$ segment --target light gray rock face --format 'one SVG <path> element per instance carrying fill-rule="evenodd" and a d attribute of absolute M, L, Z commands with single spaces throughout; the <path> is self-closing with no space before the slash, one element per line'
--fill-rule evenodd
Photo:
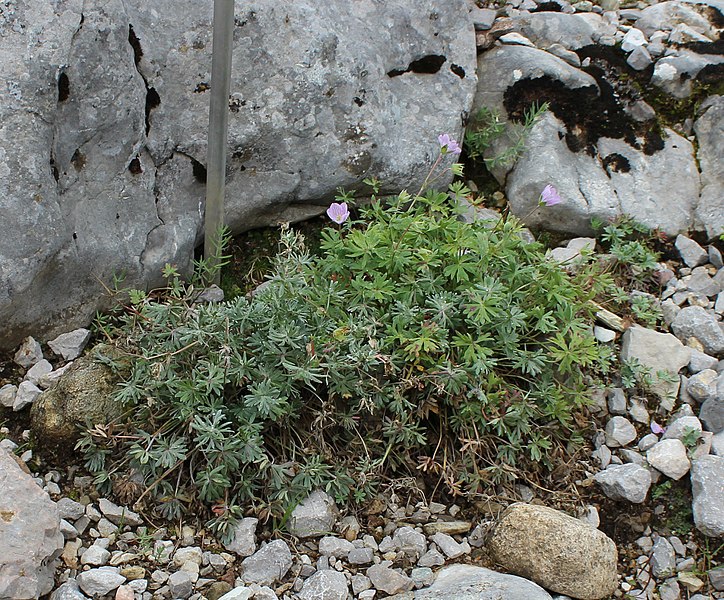
<path fill-rule="evenodd" d="M 644 367 L 649 368 L 652 380 L 651 389 L 661 400 L 669 400 L 677 396 L 680 383 L 678 378 L 673 382 L 662 379 L 656 375 L 658 371 L 668 371 L 671 375 L 675 375 L 690 362 L 691 350 L 682 344 L 680 340 L 670 334 L 659 333 L 653 330 L 637 326 L 633 326 L 626 330 L 622 338 L 621 359 L 625 361 L 635 359 Z"/>
<path fill-rule="evenodd" d="M 81 565 L 103 566 L 107 564 L 111 554 L 108 550 L 101 545 L 93 544 L 84 551 L 81 557 Z"/>
<path fill-rule="evenodd" d="M 17 412 L 23 409 L 37 400 L 41 393 L 41 390 L 33 383 L 29 381 L 22 381 L 18 387 L 13 404 L 13 411 Z"/>
<path fill-rule="evenodd" d="M 117 525 L 122 525 L 139 526 L 143 524 L 142 518 L 136 513 L 125 507 L 118 506 L 105 498 L 101 498 L 99 501 L 99 508 L 106 518 L 113 523 Z"/>
<path fill-rule="evenodd" d="M 598 41 L 602 35 L 615 33 L 615 28 L 605 22 L 599 14 L 568 14 L 556 12 L 537 12 L 535 13 L 523 13 L 517 21 L 521 33 L 534 42 L 537 46 L 545 48 L 557 43 L 569 50 L 576 50 L 594 43 Z"/>
<path fill-rule="evenodd" d="M 713 435 L 711 439 L 711 453 L 717 456 L 724 457 L 724 431 L 722 431 Z"/>
<path fill-rule="evenodd" d="M 659 3 L 648 7 L 641 11 L 640 16 L 635 26 L 649 36 L 658 31 L 665 31 L 669 32 L 678 25 L 685 24 L 713 41 L 718 40 L 718 31 L 712 22 L 707 10 L 706 2 L 681 2 L 674 0 Z"/>
<path fill-rule="evenodd" d="M 658 60 L 655 66 L 651 81 L 655 85 L 667 93 L 677 98 L 685 98 L 691 95 L 693 82 L 702 69 L 724 62 L 724 57 L 712 54 L 700 54 L 684 49 L 678 49 L 673 53 Z"/>
<path fill-rule="evenodd" d="M 701 172 L 701 195 L 696 214 L 697 225 L 705 230 L 711 239 L 724 232 L 724 148 L 721 142 L 724 137 L 724 96 L 717 96 L 707 101 L 703 114 L 694 122 L 694 130 L 697 136 L 698 146 L 697 156 Z"/>
<path fill-rule="evenodd" d="M 507 571 L 534 581 L 549 590 L 586 600 L 593 600 L 609 596 L 617 588 L 617 550 L 614 542 L 599 530 L 580 520 L 550 508 L 527 504 L 514 504 L 504 512 L 495 526 L 487 542 L 487 549 L 494 561 Z"/>
<path fill-rule="evenodd" d="M 0 229 L 7 233 L 0 238 L 0 321 L 7 325 L 1 344 L 15 346 L 29 327 L 44 329 L 48 338 L 86 322 L 97 306 L 103 289 L 95 278 L 105 282 L 124 269 L 127 286 L 160 284 L 162 264 L 170 261 L 186 272 L 199 238 L 203 212 L 210 69 L 212 0 L 110 0 L 70 0 L 60 3 L 22 2 L 11 23 L 1 23 L 0 47 L 8 90 L 0 105 Z M 436 135 L 445 131 L 456 137 L 461 133 L 461 115 L 469 112 L 476 84 L 474 29 L 466 0 L 424 0 L 411 4 L 403 0 L 320 3 L 257 0 L 237 6 L 229 123 L 226 223 L 235 231 L 286 220 L 297 220 L 322 212 L 339 187 L 355 189 L 366 176 L 377 175 L 391 191 L 419 186 L 437 155 Z"/>
<path fill-rule="evenodd" d="M 475 98 L 475 109 L 483 106 L 500 111 L 501 117 L 505 115 L 503 97 L 507 89 L 521 78 L 535 79 L 545 77 L 559 81 L 570 89 L 590 88 L 592 92 L 598 93 L 598 86 L 594 78 L 586 73 L 573 67 L 553 54 L 540 49 L 514 45 L 505 45 L 494 48 L 478 57 L 478 88 Z"/>
<path fill-rule="evenodd" d="M 709 455 L 693 461 L 691 471 L 691 478 L 693 498 L 692 508 L 695 526 L 707 536 L 716 537 L 724 535 L 724 457 Z"/>
<path fill-rule="evenodd" d="M 251 556 L 244 559 L 241 564 L 241 576 L 245 583 L 256 583 L 262 585 L 270 585 L 284 577 L 291 567 L 292 561 L 291 553 L 287 544 L 282 540 L 276 540 L 267 544 Z"/>
<path fill-rule="evenodd" d="M 590 220 L 595 217 L 605 221 L 622 214 L 631 215 L 638 221 L 673 235 L 690 228 L 699 194 L 699 177 L 691 143 L 671 130 L 667 130 L 663 149 L 649 156 L 618 139 L 600 138 L 597 143 L 597 155 L 593 157 L 584 152 L 571 152 L 565 141 L 567 129 L 552 113 L 547 113 L 536 123 L 527 139 L 526 150 L 508 175 L 506 192 L 514 213 L 525 217 L 526 224 L 578 235 L 591 233 Z M 561 192 L 564 202 L 552 208 L 536 208 L 541 190 L 550 182 Z M 606 171 L 601 165 L 620 156 L 628 168 Z M 544 152 L 547 160 L 539 161 Z"/>
<path fill-rule="evenodd" d="M 20 366 L 27 369 L 31 367 L 38 362 L 43 359 L 43 354 L 41 346 L 34 338 L 29 336 L 25 338 L 14 356 L 14 362 Z"/>
<path fill-rule="evenodd" d="M 693 435 L 693 432 L 700 433 L 702 430 L 702 424 L 698 418 L 690 415 L 686 415 L 675 419 L 666 429 L 662 437 L 663 440 L 672 439 L 682 440 L 689 436 Z"/>
<path fill-rule="evenodd" d="M 17 385 L 7 384 L 0 387 L 0 405 L 6 408 L 13 408 L 14 402 L 15 404 L 15 399 L 18 389 Z"/>
<path fill-rule="evenodd" d="M 689 471 L 690 465 L 685 445 L 679 439 L 667 439 L 659 442 L 649 449 L 646 454 L 646 459 L 650 465 L 671 479 L 677 480 L 684 476 Z"/>
<path fill-rule="evenodd" d="M 408 526 L 402 526 L 395 531 L 392 538 L 393 545 L 396 550 L 405 554 L 412 560 L 416 560 L 426 552 L 427 548 L 427 544 L 425 536 L 421 533 Z"/>
<path fill-rule="evenodd" d="M 471 551 L 468 542 L 459 543 L 451 536 L 441 532 L 437 532 L 430 538 L 443 552 L 449 559 L 455 559 Z"/>
<path fill-rule="evenodd" d="M 336 520 L 337 510 L 333 499 L 327 494 L 319 489 L 312 493 L 292 511 L 289 521 L 288 527 L 291 534 L 301 538 L 320 537 L 332 531 Z"/>
<path fill-rule="evenodd" d="M 253 555 L 256 549 L 256 536 L 255 534 L 259 519 L 248 517 L 241 520 L 235 525 L 231 541 L 223 545 L 228 551 L 233 552 L 242 557 L 247 557 Z"/>
<path fill-rule="evenodd" d="M 718 373 L 712 369 L 704 369 L 689 378 L 686 388 L 687 393 L 698 402 L 702 403 L 717 396 L 717 383 Z"/>
<path fill-rule="evenodd" d="M 647 49 L 643 45 L 635 48 L 627 58 L 627 64 L 637 71 L 642 71 L 651 65 L 653 61 Z"/>
<path fill-rule="evenodd" d="M 372 583 L 373 587 L 390 595 L 412 590 L 414 583 L 412 579 L 384 564 L 376 564 L 367 569 L 366 575 Z"/>
<path fill-rule="evenodd" d="M 432 586 L 426 589 L 415 592 L 414 600 L 494 600 L 550 600 L 551 596 L 543 588 L 528 580 L 514 575 L 502 574 L 485 568 L 468 565 L 452 565 L 441 570 Z"/>
<path fill-rule="evenodd" d="M 97 596 L 103 596 L 116 589 L 126 581 L 126 578 L 119 573 L 119 569 L 115 567 L 101 567 L 80 573 L 77 577 L 78 584 L 83 592 L 92 597 Z"/>
<path fill-rule="evenodd" d="M 73 331 L 62 334 L 47 343 L 55 354 L 61 356 L 64 360 L 69 361 L 73 360 L 79 356 L 85 347 L 90 337 L 90 331 L 84 328 L 80 328 Z"/>
<path fill-rule="evenodd" d="M 599 88 L 593 77 L 569 64 L 553 54 L 540 49 L 514 45 L 503 45 L 490 50 L 478 56 L 478 87 L 474 102 L 474 110 L 484 107 L 499 113 L 502 119 L 507 115 L 504 103 L 505 92 L 521 79 L 533 79 L 545 78 L 560 82 L 568 89 L 587 92 L 594 97 L 599 94 Z M 492 157 L 503 150 L 508 141 L 503 139 L 494 141 L 486 157 Z M 492 167 L 492 171 L 498 181 L 503 182 L 510 166 Z M 544 188 L 541 187 L 537 194 Z"/>
<path fill-rule="evenodd" d="M 51 363 L 43 358 L 27 371 L 25 378 L 36 386 L 40 384 L 40 381 L 46 378 L 53 370 Z"/>
<path fill-rule="evenodd" d="M 347 600 L 348 586 L 347 580 L 344 574 L 333 570 L 323 570 L 316 573 L 304 582 L 302 589 L 299 594 L 300 600 Z"/>
<path fill-rule="evenodd" d="M 60 529 L 60 518 L 57 506 L 5 450 L 0 448 L 0 544 L 0 600 L 26 600 L 35 599 L 50 592 L 53 586 L 55 560 L 63 551 L 64 539 Z"/>
<path fill-rule="evenodd" d="M 50 600 L 87 600 L 87 597 L 80 590 L 76 581 L 71 579 L 54 590 L 50 597 Z"/>
<path fill-rule="evenodd" d="M 701 306 L 689 306 L 682 309 L 676 316 L 671 325 L 672 330 L 679 339 L 685 341 L 692 337 L 696 338 L 702 345 L 706 353 L 715 356 L 724 353 L 724 332 L 714 317 Z"/>
<path fill-rule="evenodd" d="M 708 253 L 695 241 L 683 235 L 678 235 L 675 241 L 675 246 L 678 251 L 680 256 L 687 266 L 694 268 L 694 267 L 705 264 L 708 260 Z"/>
<path fill-rule="evenodd" d="M 58 510 L 61 518 L 74 521 L 82 517 L 85 513 L 85 507 L 80 503 L 75 501 L 70 498 L 65 497 L 60 499 L 57 503 Z"/>
<path fill-rule="evenodd" d="M 676 556 L 674 548 L 671 544 L 665 537 L 661 536 L 654 543 L 651 556 L 651 571 L 655 578 L 664 578 L 675 574 L 676 568 Z"/>
<path fill-rule="evenodd" d="M 190 574 L 183 570 L 179 570 L 171 574 L 167 581 L 172 598 L 184 600 L 190 596 L 193 590 L 193 583 Z"/>
<path fill-rule="evenodd" d="M 720 381 L 718 388 L 718 394 L 716 398 L 712 398 L 708 400 L 702 405 L 700 413 L 700 418 L 707 430 L 716 434 L 724 431 L 724 379 Z"/>
<path fill-rule="evenodd" d="M 611 465 L 606 469 L 596 474 L 593 479 L 599 484 L 606 495 L 615 500 L 625 500 L 639 504 L 644 502 L 651 484 L 651 473 L 645 468 L 632 462 L 624 465 Z"/>
<path fill-rule="evenodd" d="M 635 440 L 637 436 L 636 430 L 629 420 L 621 416 L 613 416 L 606 425 L 606 445 L 612 448 L 626 446 Z"/>
<path fill-rule="evenodd" d="M 331 536 L 328 536 L 320 539 L 318 548 L 321 555 L 329 556 L 333 556 L 336 558 L 346 559 L 350 552 L 355 547 L 352 543 L 344 539 Z"/>

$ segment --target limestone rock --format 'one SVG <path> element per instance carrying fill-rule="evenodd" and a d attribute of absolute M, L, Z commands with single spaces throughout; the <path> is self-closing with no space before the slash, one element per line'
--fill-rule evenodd
<path fill-rule="evenodd" d="M 319 554 L 332 557 L 345 559 L 349 556 L 350 551 L 354 549 L 354 545 L 350 542 L 344 539 L 331 536 L 327 536 L 322 538 L 319 542 Z"/>
<path fill-rule="evenodd" d="M 686 390 L 689 395 L 700 403 L 702 403 L 717 396 L 717 383 L 718 373 L 712 369 L 704 369 L 690 377 L 687 383 Z"/>
<path fill-rule="evenodd" d="M 20 347 L 14 356 L 14 362 L 20 366 L 27 369 L 31 367 L 38 362 L 43 359 L 42 349 L 39 343 L 32 337 L 26 337 L 23 341 Z"/>
<path fill-rule="evenodd" d="M 0 387 L 0 405 L 6 408 L 13 408 L 14 403 L 18 388 L 16 385 L 11 384 L 7 384 Z"/>
<path fill-rule="evenodd" d="M 90 338 L 90 331 L 84 328 L 80 328 L 73 331 L 59 335 L 54 339 L 48 342 L 48 344 L 55 354 L 61 356 L 64 360 L 69 361 L 76 359 L 82 352 Z"/>
<path fill-rule="evenodd" d="M 244 559 L 241 564 L 241 578 L 247 583 L 256 583 L 262 585 L 269 585 L 283 578 L 291 567 L 292 563 L 291 553 L 287 544 L 282 540 L 275 540 L 265 545 L 252 555 Z"/>
<path fill-rule="evenodd" d="M 708 253 L 695 241 L 681 234 L 676 237 L 675 246 L 686 265 L 692 268 L 706 263 L 708 259 Z"/>
<path fill-rule="evenodd" d="M 669 400 L 676 397 L 679 387 L 679 380 L 672 382 L 664 380 L 657 376 L 658 371 L 665 371 L 675 375 L 690 362 L 691 350 L 682 344 L 680 340 L 670 334 L 659 333 L 653 330 L 637 326 L 633 326 L 626 330 L 622 338 L 621 359 L 627 361 L 633 359 L 637 360 L 642 366 L 649 369 L 652 380 L 651 389 L 661 400 Z"/>
<path fill-rule="evenodd" d="M 41 394 L 41 390 L 36 385 L 29 381 L 22 381 L 18 387 L 13 406 L 13 411 L 17 412 L 34 403 Z"/>
<path fill-rule="evenodd" d="M 550 508 L 526 504 L 514 504 L 505 511 L 496 524 L 488 540 L 487 548 L 493 560 L 512 573 L 532 580 L 549 590 L 586 600 L 594 600 L 609 596 L 617 588 L 617 551 L 614 542 L 599 530 L 575 518 Z"/>
<path fill-rule="evenodd" d="M 53 387 L 41 394 L 31 408 L 31 424 L 34 434 L 43 441 L 44 447 L 63 451 L 72 448 L 78 436 L 78 426 L 87 422 L 104 424 L 121 415 L 122 407 L 112 397 L 118 377 L 108 366 L 96 361 L 91 353 L 75 361 L 72 366 Z M 111 356 L 116 354 L 108 347 L 99 347 L 98 351 Z"/>
<path fill-rule="evenodd" d="M 393 545 L 396 550 L 403 553 L 412 560 L 416 560 L 426 552 L 427 548 L 427 544 L 425 536 L 421 533 L 408 526 L 402 526 L 395 531 L 392 538 Z"/>
<path fill-rule="evenodd" d="M 125 507 L 119 506 L 105 498 L 101 498 L 99 501 L 99 509 L 109 521 L 116 525 L 123 525 L 138 526 L 143 524 L 142 518 L 136 513 Z"/>
<path fill-rule="evenodd" d="M 551 600 L 551 596 L 542 588 L 535 583 L 518 576 L 498 573 L 485 568 L 468 565 L 452 565 L 441 570 L 438 574 L 434 583 L 431 587 L 415 592 L 414 600 L 498 600 Z"/>
<path fill-rule="evenodd" d="M 690 465 L 686 448 L 680 440 L 676 439 L 666 439 L 659 442 L 649 449 L 646 454 L 646 458 L 649 464 L 668 477 L 672 479 L 677 480 L 684 476 L 689 471 Z"/>
<path fill-rule="evenodd" d="M 87 600 L 87 598 L 80 590 L 78 584 L 75 580 L 71 579 L 57 588 L 56 588 L 50 596 L 50 600 Z"/>
<path fill-rule="evenodd" d="M 724 457 L 709 455 L 693 461 L 691 471 L 691 479 L 693 498 L 692 508 L 695 526 L 704 534 L 713 537 L 724 536 L 724 483 Z"/>
<path fill-rule="evenodd" d="M 702 405 L 700 415 L 701 419 L 707 430 L 716 434 L 724 430 L 724 378 L 720 376 L 720 380 L 717 388 L 718 392 L 717 396 L 709 399 Z"/>
<path fill-rule="evenodd" d="M 637 436 L 636 430 L 629 420 L 621 416 L 615 416 L 609 420 L 606 429 L 606 445 L 611 448 L 622 447 L 627 445 L 635 440 Z"/>
<path fill-rule="evenodd" d="M 344 574 L 333 570 L 323 570 L 316 573 L 306 580 L 299 594 L 299 600 L 346 600 L 348 592 L 348 585 L 347 580 Z"/>
<path fill-rule="evenodd" d="M 16 345 L 29 329 L 43 330 L 48 338 L 86 323 L 104 301 L 102 283 L 110 284 L 115 273 L 126 272 L 125 285 L 145 288 L 162 283 L 161 268 L 169 261 L 187 273 L 202 231 L 212 32 L 212 0 L 69 0 L 23 3 L 10 26 L 1 21 L 0 49 L 7 86 L 0 109 L 0 197 L 4 202 L 0 220 L 0 319 L 5 329 L 0 345 Z M 367 176 L 379 176 L 387 193 L 420 186 L 438 152 L 437 135 L 445 131 L 458 139 L 462 130 L 461 115 L 469 112 L 476 84 L 474 29 L 467 0 L 319 2 L 308 0 L 280 4 L 275 0 L 253 0 L 236 6 L 228 144 L 226 223 L 235 231 L 321 214 L 340 188 L 356 189 Z"/>
<path fill-rule="evenodd" d="M 80 587 L 86 594 L 92 597 L 97 596 L 102 596 L 116 589 L 126 581 L 126 577 L 121 576 L 117 567 L 100 567 L 84 571 L 78 575 L 77 580 Z"/>
<path fill-rule="evenodd" d="M 527 225 L 578 235 L 591 234 L 591 219 L 595 217 L 605 221 L 623 214 L 631 215 L 638 221 L 673 235 L 689 229 L 692 225 L 700 185 L 693 147 L 689 141 L 670 130 L 666 130 L 662 149 L 652 154 L 647 154 L 630 146 L 622 139 L 599 138 L 596 143 L 597 156 L 571 150 L 566 140 L 570 138 L 567 127 L 551 112 L 543 115 L 532 128 L 526 142 L 527 149 L 515 163 L 506 180 L 504 174 L 494 173 L 500 182 L 506 181 L 506 195 L 513 213 L 522 217 Z M 540 192 L 550 182 L 562 193 L 563 203 L 545 210 L 537 205 Z M 596 103 L 597 94 L 587 87 L 575 91 L 581 102 Z M 613 165 L 609 170 L 601 166 L 606 164 Z M 539 160 L 544 153 L 546 161 Z"/>
<path fill-rule="evenodd" d="M 387 566 L 382 564 L 372 565 L 367 571 L 366 574 L 376 589 L 391 595 L 406 591 L 412 590 L 414 583 L 410 578 Z"/>
<path fill-rule="evenodd" d="M 702 109 L 703 114 L 695 121 L 694 126 L 698 144 L 697 156 L 701 171 L 701 194 L 696 213 L 696 219 L 699 227 L 705 229 L 710 238 L 714 238 L 724 232 L 724 148 L 721 142 L 724 132 L 724 96 L 716 96 L 706 101 Z"/>
<path fill-rule="evenodd" d="M 301 538 L 320 537 L 333 531 L 337 510 L 333 499 L 327 494 L 319 489 L 312 493 L 293 510 L 289 520 L 288 529 L 291 534 Z"/>
<path fill-rule="evenodd" d="M 698 306 L 689 306 L 682 309 L 676 316 L 671 325 L 672 330 L 679 339 L 686 341 L 693 337 L 701 343 L 706 353 L 715 356 L 724 352 L 724 332 L 714 317 L 703 308 Z"/>
<path fill-rule="evenodd" d="M 596 474 L 594 480 L 599 484 L 606 495 L 615 500 L 625 500 L 639 504 L 644 502 L 651 484 L 651 474 L 645 467 L 631 463 L 623 465 L 611 465 L 606 469 Z"/>
<path fill-rule="evenodd" d="M 64 539 L 60 529 L 60 518 L 57 506 L 5 450 L 0 449 L 0 534 L 0 600 L 26 600 L 35 599 L 50 592 L 53 585 L 55 560 L 63 551 Z"/>
<path fill-rule="evenodd" d="M 255 534 L 258 523 L 258 519 L 249 517 L 240 520 L 235 526 L 233 532 L 231 541 L 223 545 L 228 551 L 233 552 L 242 557 L 247 557 L 253 555 L 256 549 L 256 536 Z"/>
<path fill-rule="evenodd" d="M 676 556 L 674 548 L 671 544 L 665 537 L 661 536 L 654 543 L 651 558 L 651 571 L 655 578 L 662 579 L 674 575 L 676 571 Z"/>

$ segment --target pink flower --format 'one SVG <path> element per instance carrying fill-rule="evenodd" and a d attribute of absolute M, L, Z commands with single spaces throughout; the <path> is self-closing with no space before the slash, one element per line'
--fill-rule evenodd
<path fill-rule="evenodd" d="M 341 224 L 345 222 L 349 217 L 349 211 L 346 202 L 340 203 L 332 203 L 326 212 L 330 219 L 336 223 Z"/>
<path fill-rule="evenodd" d="M 539 205 L 550 207 L 563 202 L 563 201 L 556 188 L 552 185 L 548 183 L 543 190 L 540 196 Z"/>
<path fill-rule="evenodd" d="M 655 434 L 659 435 L 664 433 L 666 430 L 666 428 L 661 426 L 655 421 L 652 420 L 650 424 L 651 431 Z"/>
<path fill-rule="evenodd" d="M 438 141 L 440 145 L 443 154 L 450 153 L 458 155 L 462 152 L 462 150 L 459 144 L 456 140 L 452 139 L 449 134 L 442 134 L 438 136 Z"/>

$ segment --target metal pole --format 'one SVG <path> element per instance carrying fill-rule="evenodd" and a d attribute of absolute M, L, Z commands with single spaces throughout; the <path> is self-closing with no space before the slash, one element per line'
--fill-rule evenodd
<path fill-rule="evenodd" d="M 207 168 L 204 257 L 210 261 L 210 267 L 218 263 L 218 257 L 214 255 L 214 249 L 218 247 L 218 235 L 224 223 L 224 201 L 227 135 L 229 108 L 228 104 L 232 58 L 234 22 L 234 0 L 214 0 L 211 93 L 210 102 L 207 159 Z M 214 283 L 219 284 L 220 273 L 216 273 Z"/>

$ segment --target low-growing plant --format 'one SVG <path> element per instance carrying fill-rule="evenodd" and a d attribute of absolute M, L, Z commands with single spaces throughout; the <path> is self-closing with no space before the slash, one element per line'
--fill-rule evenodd
<path fill-rule="evenodd" d="M 545 102 L 541 104 L 533 104 L 529 110 L 525 111 L 522 123 L 509 123 L 503 120 L 498 111 L 483 107 L 472 117 L 465 134 L 464 143 L 468 158 L 472 160 L 482 160 L 488 168 L 507 166 L 515 162 L 523 153 L 528 135 L 537 121 L 549 108 L 549 104 Z M 506 135 L 511 143 L 507 148 L 495 156 L 485 158 L 486 151 L 495 143 L 495 141 Z"/>
<path fill-rule="evenodd" d="M 90 430 L 80 443 L 98 484 L 107 487 L 130 472 L 143 475 L 144 493 L 166 517 L 176 516 L 197 499 L 211 506 L 213 530 L 223 535 L 249 505 L 280 519 L 313 488 L 324 488 L 339 501 L 362 501 L 375 491 L 383 477 L 424 473 L 444 482 L 450 493 L 475 492 L 522 467 L 546 466 L 575 439 L 573 414 L 586 403 L 591 373 L 608 368 L 611 349 L 596 342 L 592 334 L 592 273 L 584 269 L 571 275 L 546 258 L 542 245 L 525 241 L 519 223 L 512 217 L 494 224 L 460 220 L 457 205 L 470 191 L 458 181 L 446 192 L 432 191 L 373 199 L 353 222 L 344 201 L 332 205 L 327 213 L 337 224 L 322 233 L 322 257 L 311 257 L 300 234 L 283 228 L 279 253 L 266 283 L 252 295 L 216 304 L 197 303 L 198 292 L 183 285 L 176 270 L 166 269 L 169 284 L 164 296 L 136 294 L 116 326 L 117 344 L 132 360 L 131 373 L 121 384 L 115 398 L 129 409 L 130 417 L 114 425 L 114 434 L 96 435 Z M 442 156 L 460 153 L 456 142 L 441 137 Z"/>
<path fill-rule="evenodd" d="M 599 234 L 601 242 L 607 250 L 613 260 L 612 268 L 620 283 L 625 284 L 640 284 L 657 268 L 658 255 L 652 248 L 652 241 L 655 235 L 650 228 L 625 215 L 607 223 L 597 219 L 592 219 L 592 226 Z"/>

